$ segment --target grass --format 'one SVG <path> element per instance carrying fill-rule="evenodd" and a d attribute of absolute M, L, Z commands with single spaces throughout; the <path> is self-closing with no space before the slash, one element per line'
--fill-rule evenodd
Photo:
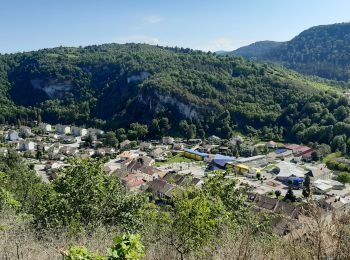
<path fill-rule="evenodd" d="M 335 152 L 333 153 L 332 153 L 328 155 L 324 158 L 323 158 L 322 162 L 325 163 L 326 163 L 331 160 L 338 157 L 342 157 L 342 153 L 340 152 Z"/>
<path fill-rule="evenodd" d="M 190 159 L 179 155 L 178 155 L 171 157 L 166 160 L 167 161 L 161 162 L 157 162 L 153 165 L 157 167 L 169 164 L 178 163 L 187 163 L 192 162 L 194 161 Z"/>

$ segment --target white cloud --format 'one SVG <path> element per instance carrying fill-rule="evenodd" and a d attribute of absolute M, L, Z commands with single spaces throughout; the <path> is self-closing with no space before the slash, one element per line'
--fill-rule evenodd
<path fill-rule="evenodd" d="M 129 36 L 119 37 L 113 40 L 116 42 L 121 43 L 144 43 L 148 44 L 155 45 L 159 44 L 159 39 L 155 37 L 152 37 L 144 35 L 127 35 Z"/>
<path fill-rule="evenodd" d="M 151 16 L 147 16 L 143 18 L 143 21 L 148 24 L 154 24 L 158 23 L 162 21 L 162 18 L 158 16 L 153 15 Z"/>

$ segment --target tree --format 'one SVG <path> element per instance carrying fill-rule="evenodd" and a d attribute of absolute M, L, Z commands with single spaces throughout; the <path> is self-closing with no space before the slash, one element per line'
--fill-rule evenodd
<path fill-rule="evenodd" d="M 281 191 L 280 190 L 276 190 L 275 192 L 276 198 L 279 198 L 281 195 Z"/>
<path fill-rule="evenodd" d="M 219 202 L 213 198 L 208 198 L 202 190 L 193 188 L 187 190 L 181 195 L 176 196 L 174 200 L 174 209 L 172 215 L 172 221 L 170 235 L 170 243 L 180 255 L 181 259 L 185 259 L 183 257 L 191 252 L 199 252 L 207 245 L 213 245 L 219 234 L 220 227 L 228 220 L 227 213 L 224 206 L 219 199 Z"/>
<path fill-rule="evenodd" d="M 305 198 L 306 198 L 310 197 L 311 193 L 310 180 L 310 176 L 308 175 L 306 175 L 303 185 L 303 188 L 302 193 Z"/>
<path fill-rule="evenodd" d="M 94 227 L 100 223 L 106 225 L 117 225 L 131 231 L 138 228 L 138 212 L 145 202 L 147 198 L 142 194 L 135 194 L 129 193 L 117 178 L 105 174 L 102 161 L 90 159 L 72 161 L 71 166 L 60 172 L 60 177 L 56 179 L 49 185 L 42 186 L 36 193 L 36 203 L 30 212 L 34 217 L 34 224 L 42 228 L 51 227 L 69 227 L 73 229 L 82 226 L 87 226 Z"/>
<path fill-rule="evenodd" d="M 104 142 L 103 142 L 105 146 L 112 147 L 117 147 L 118 143 L 118 141 L 116 137 L 116 134 L 114 132 L 110 131 L 106 133 L 105 137 Z"/>
<path fill-rule="evenodd" d="M 171 127 L 169 120 L 167 117 L 164 117 L 160 119 L 159 124 L 160 130 L 162 135 L 166 135 L 170 129 Z"/>
<path fill-rule="evenodd" d="M 130 130 L 128 131 L 128 135 L 129 137 L 129 132 L 132 131 L 135 133 L 133 134 L 136 138 L 134 139 L 137 139 L 145 137 L 148 133 L 148 129 L 147 125 L 143 125 L 138 123 L 132 123 L 130 126 Z"/>
<path fill-rule="evenodd" d="M 139 234 L 133 235 L 135 234 L 130 234 L 126 235 L 118 236 L 113 239 L 114 243 L 112 247 L 108 249 L 108 255 L 107 259 L 110 260 L 114 260 L 139 259 L 143 258 L 145 255 L 144 251 L 144 247 L 141 242 L 141 237 Z"/>
<path fill-rule="evenodd" d="M 346 151 L 346 136 L 344 135 L 338 135 L 334 137 L 331 143 L 331 148 L 332 146 L 333 151 L 339 151 L 343 153 L 347 152 Z"/>
<path fill-rule="evenodd" d="M 346 172 L 342 172 L 338 174 L 337 179 L 340 182 L 344 184 L 346 183 L 350 183 L 350 174 Z"/>
<path fill-rule="evenodd" d="M 295 202 L 296 200 L 296 196 L 295 196 L 291 186 L 290 185 L 284 199 L 286 201 Z"/>
<path fill-rule="evenodd" d="M 180 130 L 183 136 L 189 139 L 195 138 L 196 134 L 196 126 L 193 124 L 189 125 L 187 121 L 185 120 L 181 120 L 179 123 Z"/>

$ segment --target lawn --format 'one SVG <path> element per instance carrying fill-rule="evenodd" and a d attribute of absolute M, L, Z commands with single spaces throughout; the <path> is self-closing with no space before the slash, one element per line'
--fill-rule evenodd
<path fill-rule="evenodd" d="M 179 155 L 178 155 L 171 157 L 166 160 L 166 161 L 161 162 L 157 162 L 153 165 L 157 167 L 169 164 L 176 163 L 181 163 L 185 162 L 186 163 L 194 161 L 190 159 Z"/>

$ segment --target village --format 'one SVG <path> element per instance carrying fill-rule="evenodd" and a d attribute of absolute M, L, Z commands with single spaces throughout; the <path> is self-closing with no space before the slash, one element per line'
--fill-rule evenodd
<path fill-rule="evenodd" d="M 115 176 L 120 179 L 127 189 L 134 192 L 149 192 L 153 198 L 159 201 L 167 201 L 179 191 L 190 185 L 201 187 L 206 177 L 220 173 L 226 172 L 226 178 L 236 179 L 239 186 L 245 187 L 248 192 L 248 199 L 255 203 L 257 210 L 265 210 L 273 212 L 287 211 L 289 219 L 297 219 L 300 209 L 300 203 L 312 200 L 326 212 L 343 212 L 350 209 L 350 185 L 338 181 L 336 171 L 330 170 L 324 162 L 315 162 L 311 160 L 313 149 L 307 146 L 296 144 L 284 144 L 271 141 L 246 144 L 244 137 L 237 136 L 228 140 L 223 140 L 216 136 L 211 136 L 205 140 L 197 139 L 191 139 L 187 140 L 165 136 L 160 140 L 138 141 L 123 140 L 117 147 L 106 146 L 104 140 L 106 133 L 101 130 L 91 128 L 87 129 L 75 126 L 61 125 L 52 126 L 46 123 L 39 123 L 34 127 L 22 126 L 18 127 L 2 126 L 0 132 L 2 139 L 0 151 L 1 156 L 8 156 L 10 151 L 15 151 L 25 158 L 44 182 L 49 182 L 59 176 L 62 169 L 70 165 L 70 158 L 102 158 L 104 163 L 104 170 L 106 174 Z M 311 196 L 306 198 L 303 194 L 303 184 L 307 178 L 310 182 Z M 296 200 L 292 202 L 284 199 L 291 189 Z M 238 146 L 245 157 L 232 155 Z M 282 234 L 287 229 L 282 227 Z"/>

